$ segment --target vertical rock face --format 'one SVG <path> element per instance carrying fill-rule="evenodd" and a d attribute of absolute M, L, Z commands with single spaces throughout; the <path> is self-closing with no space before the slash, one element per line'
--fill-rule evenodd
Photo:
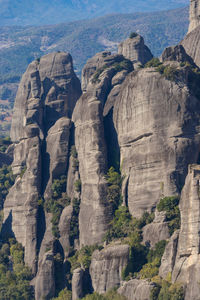
<path fill-rule="evenodd" d="M 181 43 L 185 49 L 188 55 L 192 57 L 196 65 L 200 66 L 200 1 L 198 0 L 190 0 L 190 22 L 189 26 L 188 33 Z"/>
<path fill-rule="evenodd" d="M 52 53 L 41 58 L 41 59 L 30 64 L 21 81 L 15 102 L 13 119 L 11 131 L 11 136 L 12 140 L 15 144 L 13 166 L 12 164 L 13 172 L 18 176 L 14 185 L 10 191 L 4 205 L 4 218 L 5 224 L 9 223 L 9 230 L 14 234 L 16 238 L 25 248 L 25 262 L 32 268 L 33 274 L 37 272 L 36 285 L 36 299 L 48 299 L 54 295 L 54 277 L 53 270 L 54 266 L 53 257 L 45 254 L 49 245 L 52 250 L 54 238 L 51 231 L 51 216 L 38 207 L 38 200 L 42 198 L 47 201 L 51 196 L 51 185 L 54 179 L 58 179 L 67 172 L 68 166 L 69 144 L 70 138 L 71 118 L 74 107 L 81 94 L 80 83 L 73 70 L 72 58 L 69 54 L 63 53 Z M 37 255 L 39 259 L 37 266 Z"/>
<path fill-rule="evenodd" d="M 79 268 L 75 270 L 74 269 L 72 280 L 72 300 L 78 300 L 82 298 L 83 296 L 83 277 L 84 273 L 83 269 Z"/>
<path fill-rule="evenodd" d="M 121 77 L 117 79 L 115 77 L 118 73 L 116 66 L 121 68 L 120 64 L 124 59 L 122 55 L 113 55 L 103 52 L 102 54 L 98 54 L 88 62 L 83 71 L 83 77 L 82 82 L 85 82 L 85 92 L 79 100 L 75 108 L 73 115 L 73 121 L 75 125 L 75 143 L 78 154 L 81 185 L 81 201 L 79 218 L 80 240 L 80 245 L 86 245 L 90 244 L 101 243 L 110 221 L 112 217 L 111 214 L 110 206 L 107 200 L 107 183 L 105 179 L 105 175 L 107 171 L 107 154 L 108 150 L 106 145 L 104 125 L 103 110 L 107 103 L 113 87 L 118 83 L 124 80 L 125 74 Z M 112 103 L 108 109 L 108 112 L 112 107 L 114 100 L 112 97 Z M 132 70 L 131 61 L 129 64 Z M 126 74 L 129 70 L 125 70 Z"/>
<path fill-rule="evenodd" d="M 139 62 L 142 64 L 144 64 L 153 58 L 153 56 L 151 52 L 148 47 L 144 44 L 144 38 L 139 35 L 134 36 L 136 37 L 130 38 L 128 39 L 119 44 L 118 49 L 118 53 L 123 55 L 125 58 L 129 59 L 134 63 Z"/>
<path fill-rule="evenodd" d="M 122 172 L 126 178 L 124 181 L 124 196 L 125 200 L 128 204 L 131 214 L 137 217 L 141 216 L 145 210 L 151 211 L 158 201 L 163 195 L 173 195 L 179 193 L 184 183 L 188 163 L 197 161 L 199 150 L 199 125 L 200 103 L 189 87 L 188 73 L 187 69 L 180 70 L 179 83 L 168 79 L 161 75 L 152 68 L 147 68 L 130 73 L 122 85 L 120 94 L 117 97 L 114 107 L 114 121 L 120 147 L 121 163 Z"/>
<path fill-rule="evenodd" d="M 181 197 L 180 203 L 181 219 L 181 227 L 179 235 L 178 245 L 175 264 L 172 275 L 173 280 L 181 282 L 187 285 L 185 300 L 193 299 L 199 299 L 200 289 L 198 276 L 200 268 L 200 247 L 199 249 L 200 241 L 200 237 L 199 233 L 200 229 L 200 197 L 199 193 L 200 187 L 200 165 L 190 165 L 189 167 L 188 174 L 185 185 L 182 192 Z"/>
<path fill-rule="evenodd" d="M 198 0 L 190 0 L 190 22 L 188 32 L 189 33 L 193 30 L 200 25 L 200 1 Z"/>
<path fill-rule="evenodd" d="M 109 246 L 100 251 L 98 250 L 95 251 L 92 257 L 92 260 L 90 268 L 90 273 L 93 287 L 95 291 L 101 294 L 115 287 L 119 286 L 122 280 L 121 276 L 123 269 L 127 266 L 129 257 L 129 245 L 115 245 L 113 246 Z"/>

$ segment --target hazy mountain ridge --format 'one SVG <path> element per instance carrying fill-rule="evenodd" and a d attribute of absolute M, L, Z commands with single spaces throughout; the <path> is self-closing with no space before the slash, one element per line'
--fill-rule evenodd
<path fill-rule="evenodd" d="M 144 12 L 159 10 L 172 9 L 187 5 L 189 1 L 183 0 L 172 0 L 168 1 L 146 0 L 138 1 L 126 0 L 114 0 L 110 2 L 103 0 L 96 1 L 92 0 L 85 1 L 83 0 L 59 0 L 42 1 L 36 0 L 4 0 L 0 2 L 0 25 L 25 25 L 54 24 L 62 22 L 67 22 L 81 19 L 92 18 L 111 13 Z M 56 9 L 56 15 L 54 14 Z"/>

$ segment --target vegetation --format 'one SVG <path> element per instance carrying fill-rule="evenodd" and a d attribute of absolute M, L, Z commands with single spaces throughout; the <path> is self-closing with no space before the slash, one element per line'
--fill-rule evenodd
<path fill-rule="evenodd" d="M 177 196 L 171 196 L 173 197 L 168 197 L 162 198 L 157 206 L 158 211 L 165 211 L 166 213 L 166 218 L 168 222 L 168 224 L 170 235 L 172 235 L 174 231 L 180 228 L 180 218 L 179 201 L 179 197 Z"/>
<path fill-rule="evenodd" d="M 54 300 L 72 300 L 72 292 L 70 291 L 66 288 L 60 292 L 58 296 L 58 297 L 51 299 Z"/>
<path fill-rule="evenodd" d="M 79 223 L 78 219 L 80 208 L 80 199 L 74 198 L 72 202 L 73 209 L 72 216 L 70 224 L 70 233 L 69 237 L 70 241 L 70 245 L 72 246 L 74 245 L 74 241 L 79 238 Z"/>
<path fill-rule="evenodd" d="M 152 278 L 157 275 L 158 275 L 159 271 L 159 268 L 161 263 L 161 259 L 164 253 L 165 248 L 167 243 L 165 240 L 162 240 L 155 245 L 154 249 L 150 249 L 148 252 L 147 257 L 147 262 L 142 268 L 139 273 L 139 277 L 142 279 L 148 278 Z"/>
<path fill-rule="evenodd" d="M 100 250 L 104 247 L 97 245 L 94 245 L 90 246 L 84 246 L 81 250 L 77 251 L 76 252 L 73 256 L 69 258 L 69 262 L 71 263 L 71 272 L 77 268 L 81 267 L 85 269 L 89 269 L 91 262 L 92 253 L 96 250 Z"/>
<path fill-rule="evenodd" d="M 76 192 L 80 193 L 81 191 L 81 180 L 79 179 L 75 181 L 74 186 Z"/>
<path fill-rule="evenodd" d="M 29 300 L 34 299 L 33 292 L 32 288 L 29 283 L 32 278 L 33 277 L 29 268 L 24 265 L 24 254 L 23 247 L 13 239 L 10 239 L 9 242 L 4 243 L 1 247 L 0 252 L 0 299 L 10 300 Z"/>
<path fill-rule="evenodd" d="M 0 152 L 5 152 L 10 144 L 11 144 L 11 140 L 10 137 L 6 137 L 4 138 L 0 138 Z"/>
<path fill-rule="evenodd" d="M 52 220 L 51 218 L 52 226 L 52 232 L 55 238 L 59 238 L 60 237 L 58 225 L 60 218 L 62 212 L 65 206 L 69 205 L 71 201 L 69 197 L 67 196 L 65 192 L 66 188 L 66 177 L 62 175 L 60 179 L 56 179 L 54 180 L 51 188 L 52 192 L 52 198 L 44 202 L 44 207 L 47 212 L 52 213 Z M 42 204 L 41 200 L 40 203 Z"/>
<path fill-rule="evenodd" d="M 185 293 L 183 285 L 179 283 L 174 283 L 174 285 L 171 281 L 171 274 L 168 274 L 168 278 L 167 278 L 164 280 L 157 276 L 151 280 L 156 284 L 156 285 L 154 289 L 151 291 L 150 300 L 184 300 L 185 297 L 184 296 Z"/>
<path fill-rule="evenodd" d="M 11 166 L 3 165 L 1 169 L 0 167 L 0 210 L 3 209 L 3 205 L 6 197 L 9 191 L 10 187 L 14 184 L 15 180 L 15 177 L 12 172 Z"/>
<path fill-rule="evenodd" d="M 115 73 L 119 72 L 123 70 L 128 70 L 126 71 L 131 72 L 133 70 L 133 66 L 130 60 L 126 59 L 122 56 L 120 61 L 116 62 L 115 62 L 112 64 L 106 64 L 97 70 L 93 76 L 93 78 L 92 82 L 95 83 L 100 82 L 99 77 L 103 72 L 104 70 L 108 69 L 112 69 L 114 72 Z"/>
<path fill-rule="evenodd" d="M 145 67 L 148 68 L 153 67 L 157 67 L 161 65 L 162 64 L 158 58 L 155 57 L 153 58 L 145 64 Z"/>
<path fill-rule="evenodd" d="M 79 168 L 79 162 L 77 156 L 78 158 L 78 156 L 75 145 L 74 144 L 71 148 L 71 152 L 70 152 L 72 159 L 72 167 L 76 170 L 80 169 Z"/>
<path fill-rule="evenodd" d="M 27 169 L 27 168 L 28 167 L 24 166 L 21 171 L 19 176 L 20 176 L 21 179 L 25 173 Z"/>
<path fill-rule="evenodd" d="M 116 171 L 115 170 L 112 166 L 108 171 L 105 177 L 107 181 L 108 185 L 108 190 L 107 199 L 108 201 L 111 205 L 113 213 L 115 213 L 114 212 L 122 202 L 121 187 L 123 179 L 121 176 L 121 174 Z"/>
<path fill-rule="evenodd" d="M 96 292 L 83 298 L 83 300 L 126 300 L 126 297 L 117 293 L 118 292 L 114 289 L 109 291 L 105 294 L 103 295 L 101 295 L 97 293 Z"/>
<path fill-rule="evenodd" d="M 129 36 L 130 39 L 137 37 L 139 35 L 135 32 L 131 32 Z"/>

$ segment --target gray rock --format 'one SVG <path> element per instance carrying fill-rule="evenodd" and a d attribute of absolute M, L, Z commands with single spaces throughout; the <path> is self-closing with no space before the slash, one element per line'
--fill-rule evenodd
<path fill-rule="evenodd" d="M 82 298 L 83 296 L 83 280 L 84 270 L 80 268 L 79 268 L 75 270 L 74 269 L 72 280 L 72 300 L 77 300 Z"/>
<path fill-rule="evenodd" d="M 154 288 L 154 284 L 146 280 L 142 280 L 134 279 L 127 282 L 123 282 L 121 286 L 118 290 L 118 293 L 125 296 L 128 300 L 150 300 L 150 296 L 151 290 Z"/>
<path fill-rule="evenodd" d="M 118 53 L 123 55 L 125 58 L 129 59 L 134 63 L 141 62 L 139 63 L 144 64 L 153 58 L 153 56 L 151 52 L 148 47 L 144 44 L 144 39 L 138 34 L 137 36 L 133 38 L 129 38 L 118 45 Z"/>
<path fill-rule="evenodd" d="M 45 253 L 41 262 L 40 262 L 38 275 L 37 276 L 35 286 L 35 299 L 38 300 L 44 299 L 49 300 L 53 297 L 55 292 L 54 273 L 54 263 L 53 254 L 50 250 L 49 252 Z"/>
<path fill-rule="evenodd" d="M 186 36 L 181 43 L 187 53 L 193 60 L 198 67 L 200 67 L 200 26 L 198 26 L 188 34 Z"/>
<path fill-rule="evenodd" d="M 85 91 L 87 90 L 87 87 L 91 79 L 97 70 L 106 65 L 109 66 L 110 66 L 115 62 L 119 61 L 122 57 L 121 55 L 113 54 L 112 56 L 111 52 L 107 51 L 102 52 L 98 53 L 95 56 L 88 60 L 82 71 L 82 90 Z"/>
<path fill-rule="evenodd" d="M 169 237 L 169 232 L 168 225 L 165 219 L 165 213 L 163 212 L 158 212 L 156 209 L 155 216 L 153 222 L 143 227 L 142 233 L 143 239 L 143 243 L 146 244 L 148 243 L 151 247 L 154 247 L 156 243 L 157 243 L 162 240 L 167 240 L 170 236 Z"/>
<path fill-rule="evenodd" d="M 190 0 L 190 22 L 188 32 L 189 33 L 194 30 L 194 29 L 200 25 L 200 1 L 198 0 Z"/>
<path fill-rule="evenodd" d="M 181 221 L 181 225 L 178 243 L 175 265 L 173 270 L 172 277 L 173 281 L 181 282 L 186 285 L 186 293 L 185 300 L 194 299 L 199 299 L 200 288 L 198 276 L 200 269 L 199 258 L 200 260 L 200 252 L 199 245 L 200 241 L 199 228 L 200 219 L 199 206 L 200 198 L 199 194 L 200 184 L 200 165 L 190 165 L 188 169 L 188 175 L 185 182 L 185 185 L 182 191 L 180 203 Z"/>
<path fill-rule="evenodd" d="M 175 263 L 177 251 L 178 239 L 179 235 L 179 231 L 176 231 L 171 237 L 167 245 L 166 246 L 165 251 L 162 258 L 161 263 L 161 265 L 159 269 L 159 276 L 163 278 L 166 278 L 170 272 L 171 273 L 172 273 Z"/>
<path fill-rule="evenodd" d="M 186 62 L 195 67 L 197 66 L 194 63 L 192 58 L 188 55 L 187 54 L 183 46 L 181 45 L 177 45 L 175 46 L 167 47 L 164 51 L 161 56 L 161 62 L 176 61 L 181 63 Z"/>
<path fill-rule="evenodd" d="M 129 257 L 129 245 L 116 245 L 118 244 L 112 246 L 110 245 L 106 247 L 101 251 L 97 250 L 93 253 L 90 268 L 90 273 L 93 287 L 96 292 L 102 294 L 111 289 L 115 287 L 119 287 L 122 280 L 121 275 L 123 270 L 127 265 Z"/>
<path fill-rule="evenodd" d="M 65 256 L 66 257 L 68 256 L 70 248 L 70 242 L 69 237 L 70 229 L 70 225 L 73 209 L 72 205 L 68 205 L 70 206 L 65 207 L 62 213 L 60 218 L 59 225 L 60 238 L 59 240 L 63 248 Z"/>
<path fill-rule="evenodd" d="M 121 87 L 121 91 L 115 101 L 113 118 L 120 148 L 121 165 L 122 173 L 126 178 L 123 183 L 124 196 L 124 200 L 127 204 L 132 215 L 136 217 L 140 217 L 144 211 L 150 211 L 157 204 L 161 197 L 178 194 L 184 184 L 185 178 L 187 174 L 187 167 L 188 163 L 195 162 L 198 156 L 199 148 L 199 118 L 194 116 L 200 114 L 199 100 L 194 95 L 189 87 L 188 76 L 188 71 L 185 67 L 181 72 L 179 82 L 171 81 L 167 79 L 152 68 L 145 68 L 131 73 L 126 78 Z"/>

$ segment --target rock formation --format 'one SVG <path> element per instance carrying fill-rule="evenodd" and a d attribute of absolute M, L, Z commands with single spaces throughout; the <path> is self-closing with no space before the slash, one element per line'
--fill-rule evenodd
<path fill-rule="evenodd" d="M 121 276 L 123 269 L 127 266 L 129 257 L 129 245 L 112 245 L 114 246 L 109 246 L 100 251 L 98 250 L 95 251 L 92 256 L 92 260 L 90 268 L 90 273 L 93 287 L 96 292 L 102 294 L 111 289 L 119 286 L 122 280 Z"/>
<path fill-rule="evenodd" d="M 174 281 L 178 281 L 187 284 L 185 299 L 187 300 L 192 299 L 199 299 L 200 290 L 198 276 L 200 268 L 199 260 L 200 258 L 200 252 L 199 248 L 200 240 L 199 230 L 200 218 L 200 197 L 199 193 L 200 187 L 200 165 L 190 165 L 188 171 L 188 175 L 186 179 L 186 182 L 181 195 L 180 205 L 181 217 L 181 225 L 178 242 L 175 264 L 173 269 L 172 278 Z"/>
<path fill-rule="evenodd" d="M 198 133 L 193 136 L 192 132 L 198 132 L 199 117 L 194 116 L 200 113 L 200 108 L 198 99 L 190 89 L 190 85 L 187 68 L 180 69 L 180 81 L 169 80 L 152 68 L 145 68 L 140 70 L 133 72 L 127 77 L 122 86 L 120 93 L 117 97 L 114 108 L 114 122 L 118 137 L 122 172 L 125 176 L 124 184 L 125 196 L 125 201 L 128 205 L 130 213 L 139 218 L 145 210 L 151 211 L 162 195 L 173 195 L 179 193 L 184 183 L 185 178 L 187 174 L 187 165 L 192 162 L 196 162 L 198 158 L 199 148 L 199 135 Z M 181 155 L 182 159 L 178 159 Z"/>
<path fill-rule="evenodd" d="M 153 56 L 151 52 L 148 47 L 144 44 L 144 39 L 139 34 L 135 34 L 135 36 L 126 40 L 119 44 L 118 49 L 118 53 L 123 55 L 125 58 L 129 59 L 134 63 L 138 63 L 144 64 L 153 58 Z"/>
<path fill-rule="evenodd" d="M 118 293 L 124 295 L 129 300 L 149 300 L 151 291 L 154 287 L 154 284 L 146 280 L 142 280 L 134 279 L 127 282 L 123 282 L 122 286 L 118 289 Z"/>
<path fill-rule="evenodd" d="M 193 30 L 200 25 L 200 1 L 198 0 L 190 0 L 190 22 L 188 32 L 189 33 Z"/>
<path fill-rule="evenodd" d="M 195 45 L 200 44 L 198 18 L 199 1 L 191 1 L 191 19 L 190 32 L 181 44 L 165 49 L 159 60 L 153 58 L 148 67 L 144 65 L 153 57 L 140 35 L 134 34 L 128 39 L 120 44 L 118 54 L 102 52 L 89 59 L 82 72 L 82 93 L 80 83 L 73 70 L 71 54 L 59 53 L 49 54 L 30 64 L 21 81 L 15 102 L 11 133 L 13 143 L 5 157 L 13 158 L 12 169 L 16 179 L 7 196 L 4 205 L 4 220 L 1 231 L 2 239 L 13 236 L 24 248 L 24 262 L 30 267 L 34 277 L 31 283 L 35 287 L 35 300 L 54 298 L 64 288 L 72 288 L 72 299 L 76 300 L 93 291 L 102 294 L 113 288 L 118 288 L 118 292 L 131 300 L 149 300 L 151 291 L 157 286 L 146 280 L 148 271 L 158 272 L 158 266 L 161 259 L 159 274 L 164 280 L 172 272 L 172 282 L 180 282 L 186 286 L 186 300 L 199 298 L 200 290 L 198 281 L 200 269 L 199 260 L 200 217 L 199 208 L 200 199 L 199 195 L 200 169 L 199 165 L 200 133 L 200 98 L 199 77 L 200 53 Z M 180 194 L 181 227 L 170 238 L 168 212 L 158 212 L 157 205 L 161 198 Z M 154 261 L 149 262 L 147 252 L 153 256 L 158 243 L 162 240 L 168 241 L 163 257 L 158 259 L 154 267 Z M 119 176 L 119 184 L 110 184 L 107 173 L 111 166 L 117 171 L 113 176 Z M 123 212 L 129 219 L 126 228 L 119 228 L 124 217 Z M 150 224 L 146 212 L 155 213 L 155 218 Z M 140 256 L 144 255 L 137 269 L 137 279 L 133 265 L 140 262 Z M 95 250 L 97 245 L 101 245 L 101 250 Z M 117 209 L 122 203 L 126 208 Z M 118 198 L 115 203 L 116 189 Z M 124 275 L 128 281 L 123 282 Z"/>

